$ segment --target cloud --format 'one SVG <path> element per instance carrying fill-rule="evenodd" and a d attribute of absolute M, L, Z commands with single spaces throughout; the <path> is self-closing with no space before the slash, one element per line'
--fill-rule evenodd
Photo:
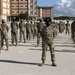
<path fill-rule="evenodd" d="M 55 14 L 53 15 L 58 16 L 74 16 L 75 18 L 75 0 L 57 0 L 57 2 L 54 6 L 54 12 Z"/>

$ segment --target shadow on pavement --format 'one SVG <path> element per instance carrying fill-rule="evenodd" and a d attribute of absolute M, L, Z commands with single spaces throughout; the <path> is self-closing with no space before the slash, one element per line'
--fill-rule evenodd
<path fill-rule="evenodd" d="M 42 63 L 35 63 L 27 62 L 23 62 L 11 60 L 0 60 L 0 62 L 8 63 L 17 64 L 21 64 L 32 65 L 36 65 L 38 66 Z M 52 65 L 46 64 L 44 65 L 49 66 L 50 66 Z"/>
<path fill-rule="evenodd" d="M 61 50 L 55 50 L 55 52 L 66 52 L 71 53 L 75 53 L 75 50 L 70 50 L 65 49 Z M 38 50 L 36 51 L 42 51 L 42 49 L 34 49 L 30 48 L 29 50 L 36 50 L 34 51 Z M 51 51 L 49 49 L 46 51 Z"/>
<path fill-rule="evenodd" d="M 75 53 L 75 50 L 68 50 L 65 49 L 61 50 L 55 50 L 55 52 L 66 52 L 71 53 Z"/>
<path fill-rule="evenodd" d="M 35 44 L 30 45 L 26 45 L 18 44 L 18 46 L 26 46 L 31 47 L 35 47 Z"/>
<path fill-rule="evenodd" d="M 54 46 L 63 47 L 75 47 L 74 45 L 56 45 Z"/>
<path fill-rule="evenodd" d="M 31 47 L 35 47 L 35 44 L 29 45 L 19 44 L 16 46 L 24 46 Z M 12 46 L 12 44 L 9 44 L 9 46 Z M 14 44 L 14 46 L 15 46 L 15 45 Z"/>
<path fill-rule="evenodd" d="M 37 51 L 42 51 L 42 49 L 35 49 L 31 48 L 28 50 L 36 50 L 34 51 L 39 50 Z"/>
<path fill-rule="evenodd" d="M 32 65 L 39 65 L 41 63 L 36 63 L 24 62 L 17 61 L 11 60 L 0 60 L 0 62 L 9 63 L 21 64 L 25 64 Z"/>

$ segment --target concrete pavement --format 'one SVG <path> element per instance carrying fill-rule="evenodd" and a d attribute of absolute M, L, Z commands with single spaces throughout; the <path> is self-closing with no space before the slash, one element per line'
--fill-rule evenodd
<path fill-rule="evenodd" d="M 35 40 L 27 41 L 27 43 L 20 43 L 19 42 L 18 47 L 14 46 L 9 46 L 9 51 L 2 50 L 1 54 L 0 55 L 0 75 L 75 75 L 75 43 L 74 45 L 71 39 L 70 35 L 65 35 L 64 33 L 62 34 L 59 33 L 57 37 L 55 39 L 55 44 L 56 48 L 55 46 L 56 61 L 57 67 L 55 67 L 51 66 L 51 61 L 50 54 L 49 50 L 47 53 L 46 64 L 44 67 L 40 67 L 38 66 L 41 62 L 41 55 L 42 51 L 41 44 L 39 47 L 35 47 L 36 45 L 36 38 Z M 9 44 L 11 45 L 11 40 L 9 40 Z M 5 47 L 4 48 L 5 50 Z"/>

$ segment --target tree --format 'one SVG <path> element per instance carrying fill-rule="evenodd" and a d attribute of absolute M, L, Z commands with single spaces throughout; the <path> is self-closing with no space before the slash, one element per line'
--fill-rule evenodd
<path fill-rule="evenodd" d="M 27 13 L 22 13 L 19 15 L 20 19 L 24 19 L 28 20 L 28 13 L 26 12 Z"/>

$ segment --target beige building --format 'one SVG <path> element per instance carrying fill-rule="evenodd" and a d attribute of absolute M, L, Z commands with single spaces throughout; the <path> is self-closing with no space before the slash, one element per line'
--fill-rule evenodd
<path fill-rule="evenodd" d="M 19 15 L 23 13 L 26 13 L 27 11 L 28 15 L 29 18 L 33 16 L 36 16 L 37 9 L 36 5 L 37 7 L 37 0 L 11 0 L 10 4 L 11 2 L 11 9 L 10 7 L 11 11 L 11 17 L 17 17 L 15 18 L 19 19 Z M 33 10 L 34 10 L 34 11 L 33 12 Z"/>
<path fill-rule="evenodd" d="M 0 0 L 0 21 L 1 19 L 10 20 L 14 17 L 16 17 L 17 20 L 19 20 L 19 15 L 23 13 L 27 13 L 28 14 L 28 18 L 31 19 L 40 18 L 44 18 L 48 17 L 52 19 L 54 18 L 54 8 L 52 7 L 37 7 L 37 0 Z"/>
<path fill-rule="evenodd" d="M 30 19 L 38 17 L 37 16 L 37 0 L 27 0 L 29 1 L 28 4 L 28 12 Z"/>
<path fill-rule="evenodd" d="M 3 19 L 8 20 L 10 15 L 10 0 L 0 0 L 0 22 L 2 18 Z"/>
<path fill-rule="evenodd" d="M 44 19 L 45 18 L 49 18 L 53 19 L 54 17 L 54 8 L 52 7 L 37 7 L 37 12 L 38 18 Z"/>

